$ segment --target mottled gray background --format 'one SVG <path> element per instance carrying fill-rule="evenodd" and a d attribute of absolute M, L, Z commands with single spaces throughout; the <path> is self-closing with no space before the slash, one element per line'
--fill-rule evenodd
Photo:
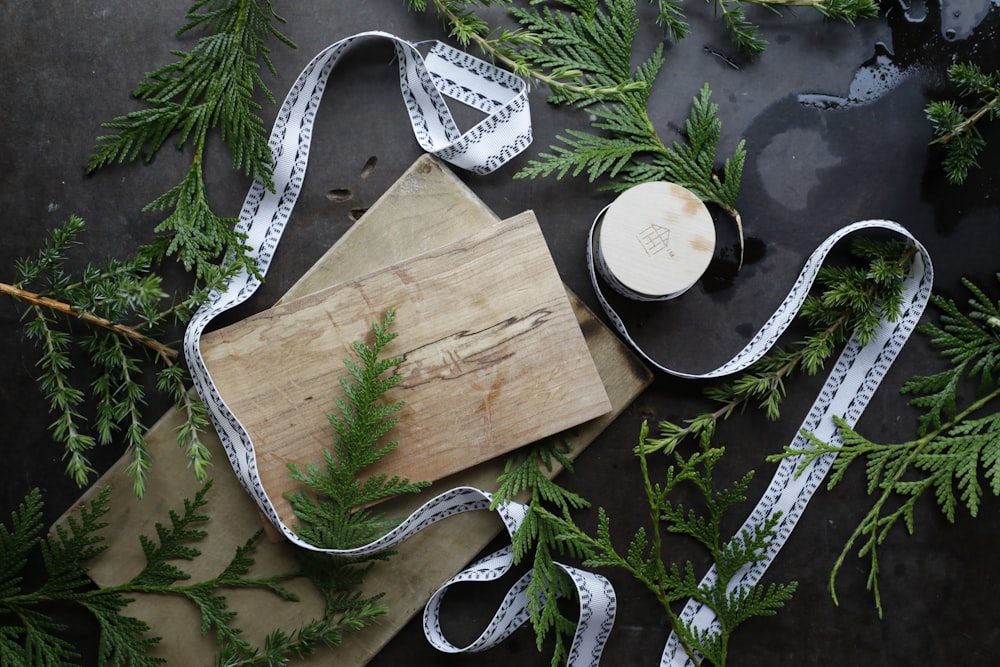
<path fill-rule="evenodd" d="M 828 23 L 804 8 L 780 16 L 750 9 L 770 47 L 754 61 L 734 54 L 708 4 L 690 1 L 693 36 L 666 49 L 666 64 L 650 101 L 651 114 L 663 139 L 673 141 L 701 84 L 710 83 L 723 121 L 722 155 L 744 137 L 749 154 L 740 199 L 750 254 L 741 272 L 734 274 L 735 235 L 728 218 L 717 217 L 719 240 L 715 264 L 703 281 L 677 302 L 628 310 L 648 350 L 668 365 L 690 371 L 709 370 L 730 357 L 780 302 L 809 251 L 833 230 L 858 219 L 889 218 L 904 224 L 928 247 L 934 260 L 939 294 L 960 298 L 963 275 L 989 285 L 996 270 L 1000 217 L 997 174 L 1000 133 L 993 127 L 983 165 L 962 188 L 945 184 L 923 110 L 927 100 L 941 96 L 946 65 L 973 54 L 988 67 L 998 67 L 998 7 L 987 0 L 957 0 L 946 6 L 892 6 L 887 17 L 850 26 Z M 34 253 L 46 231 L 75 213 L 89 222 L 81 262 L 127 252 L 148 239 L 157 218 L 140 209 L 179 180 L 191 156 L 164 149 L 152 164 L 109 168 L 87 178 L 83 170 L 101 123 L 138 106 L 128 96 L 146 72 L 170 60 L 169 49 L 189 49 L 194 37 L 174 38 L 188 2 L 140 0 L 99 2 L 6 0 L 0 5 L 3 111 L 0 188 L 3 206 L 0 281 L 13 281 L 13 260 Z M 859 469 L 835 493 L 820 492 L 769 574 L 773 580 L 801 582 L 795 598 L 773 619 L 754 620 L 736 634 L 731 647 L 731 665 L 990 665 L 1000 649 L 995 555 L 1000 503 L 990 495 L 974 521 L 963 511 L 952 526 L 927 499 L 920 504 L 914 537 L 897 530 L 881 549 L 883 621 L 864 588 L 865 562 L 849 561 L 839 578 L 840 608 L 830 601 L 825 582 L 835 555 L 868 507 Z M 370 205 L 420 153 L 405 120 L 389 49 L 374 45 L 357 47 L 336 69 L 320 112 L 306 186 L 265 285 L 243 314 L 268 306 L 350 226 L 350 211 Z M 588 126 L 585 111 L 547 107 L 543 90 L 531 94 L 536 143 L 511 165 L 491 176 L 462 178 L 501 217 L 534 208 L 565 282 L 592 306 L 596 306 L 584 268 L 584 239 L 591 219 L 611 198 L 582 179 L 515 181 L 510 176 L 567 128 Z M 62 474 L 61 449 L 52 444 L 34 380 L 36 352 L 22 336 L 14 303 L 0 301 L 0 386 L 3 516 L 35 485 L 45 490 L 48 518 L 56 518 L 80 493 Z M 609 510 L 622 536 L 646 521 L 632 449 L 642 420 L 682 419 L 704 408 L 697 383 L 660 378 L 581 458 L 568 485 Z M 362 30 L 381 29 L 416 41 L 447 36 L 435 16 L 408 12 L 402 0 L 274 3 L 298 49 L 272 44 L 278 77 L 264 76 L 279 100 L 309 58 L 326 45 Z M 773 470 L 763 459 L 790 440 L 822 380 L 815 378 L 791 382 L 783 419 L 775 425 L 749 415 L 725 423 L 717 438 L 731 451 L 726 471 L 758 470 L 752 493 L 760 493 Z M 665 619 L 650 594 L 625 576 L 612 572 L 621 605 L 604 664 L 655 665 L 667 634 Z M 861 422 L 861 430 L 878 441 L 910 438 L 915 416 L 896 391 L 905 379 L 940 367 L 922 337 L 909 343 Z M 547 665 L 527 629 L 486 654 L 447 656 L 430 649 L 415 621 L 371 664 Z M 458 589 L 448 597 L 445 623 L 456 645 L 476 635 L 492 613 L 492 603 Z M 235 216 L 248 183 L 228 170 L 228 156 L 213 145 L 208 183 L 217 212 Z M 643 24 L 636 51 L 644 57 L 660 38 L 647 3 L 639 2 Z M 104 468 L 122 453 L 109 447 L 95 459 Z M 353 198 L 338 202 L 326 197 L 330 189 L 350 189 Z M 166 408 L 159 400 L 149 405 L 150 422 Z M 377 167 L 363 178 L 362 166 L 375 155 Z M 78 630 L 84 647 L 89 630 L 82 620 Z M 275 107 L 266 104 L 263 113 L 270 126 Z"/>

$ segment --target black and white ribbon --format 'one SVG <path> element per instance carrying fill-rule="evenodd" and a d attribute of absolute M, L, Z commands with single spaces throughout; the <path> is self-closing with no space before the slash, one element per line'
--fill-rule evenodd
<path fill-rule="evenodd" d="M 743 371 L 770 350 L 795 317 L 806 298 L 827 255 L 840 240 L 853 233 L 869 230 L 887 230 L 903 237 L 918 249 L 904 284 L 901 316 L 894 321 L 883 321 L 868 343 L 862 346 L 855 335 L 848 341 L 791 444 L 796 449 L 807 449 L 810 445 L 803 433 L 811 433 L 836 447 L 843 443 L 832 417 L 840 416 L 851 426 L 855 425 L 899 352 L 916 326 L 930 298 L 933 280 L 931 259 L 925 248 L 900 224 L 883 220 L 868 220 L 847 225 L 830 236 L 811 254 L 783 303 L 737 355 L 716 369 L 703 373 L 682 372 L 665 367 L 647 354 L 631 336 L 626 325 L 607 299 L 595 270 L 594 227 L 590 231 L 587 248 L 588 266 L 597 298 L 616 329 L 646 362 L 665 373 L 684 378 L 715 378 Z M 759 502 L 736 534 L 740 535 L 780 512 L 775 537 L 762 559 L 746 567 L 729 581 L 728 591 L 757 584 L 790 535 L 812 496 L 822 482 L 834 460 L 832 455 L 817 458 L 800 471 L 800 457 L 783 459 Z M 692 600 L 682 610 L 679 620 L 703 633 L 717 629 L 717 620 L 710 608 Z M 675 633 L 671 633 L 661 658 L 660 667 L 684 667 L 693 663 L 685 653 Z M 718 576 L 713 568 L 703 577 L 702 586 L 714 583 Z"/>
<path fill-rule="evenodd" d="M 265 275 L 302 187 L 314 121 L 329 76 L 340 55 L 358 40 L 373 38 L 392 41 L 398 61 L 401 89 L 415 136 L 421 147 L 456 166 L 479 173 L 490 173 L 519 153 L 532 141 L 526 84 L 516 76 L 441 43 L 434 43 L 425 59 L 414 44 L 383 32 L 367 32 L 339 41 L 318 54 L 301 73 L 282 104 L 269 140 L 274 157 L 274 192 L 259 180 L 250 187 L 236 229 L 245 234 L 260 275 Z M 884 322 L 874 339 L 863 347 L 853 338 L 845 348 L 801 429 L 836 443 L 838 436 L 830 417 L 837 414 L 854 424 L 922 313 L 931 291 L 932 271 L 928 254 L 899 224 L 871 220 L 843 228 L 813 253 L 784 303 L 738 355 L 718 369 L 704 374 L 682 373 L 665 368 L 640 350 L 602 292 L 593 265 L 593 229 L 588 240 L 588 260 L 597 297 L 620 334 L 655 368 L 684 378 L 718 377 L 743 370 L 768 351 L 797 313 L 827 253 L 839 239 L 854 231 L 875 228 L 891 230 L 912 240 L 920 250 L 906 284 L 905 311 L 897 322 Z M 200 352 L 200 338 L 207 325 L 218 315 L 246 301 L 260 285 L 258 277 L 246 271 L 213 295 L 191 320 L 185 334 L 184 349 L 195 388 L 204 401 L 238 479 L 263 512 L 290 541 L 304 548 L 316 550 L 283 524 L 259 478 L 253 441 L 217 390 Z M 514 561 L 510 546 L 469 566 L 432 596 L 424 611 L 424 630 L 431 644 L 445 652 L 487 650 L 528 619 L 527 574 L 512 586 L 483 634 L 467 647 L 455 647 L 443 636 L 438 618 L 448 586 L 459 582 L 496 580 L 508 572 Z M 801 475 L 794 475 L 798 462 L 787 458 L 745 525 L 752 526 L 774 512 L 783 512 L 778 535 L 765 559 L 733 578 L 730 588 L 756 583 L 788 536 L 833 459 L 828 457 L 814 461 Z M 567 663 L 572 667 L 597 665 L 615 617 L 616 601 L 609 582 L 604 577 L 567 566 L 561 566 L 576 584 L 580 605 L 580 620 Z M 489 509 L 491 497 L 485 490 L 459 486 L 428 501 L 387 535 L 360 548 L 322 551 L 343 555 L 366 555 L 389 549 L 435 522 L 463 512 Z M 460 132 L 447 105 L 446 96 L 481 110 L 487 116 L 467 133 Z M 716 620 L 710 610 L 690 602 L 682 612 L 681 620 L 708 631 Z M 522 522 L 526 508 L 513 502 L 496 509 L 511 535 Z M 679 667 L 689 662 L 672 635 L 661 658 L 662 666 Z M 794 445 L 807 445 L 799 436 Z"/>
<path fill-rule="evenodd" d="M 520 78 L 442 43 L 434 42 L 426 59 L 414 44 L 383 32 L 365 32 L 340 41 L 323 50 L 303 70 L 283 102 L 269 139 L 274 158 L 272 191 L 259 179 L 252 185 L 241 210 L 237 230 L 247 235 L 247 244 L 261 276 L 265 275 L 303 184 L 315 118 L 329 76 L 341 54 L 360 39 L 385 39 L 394 45 L 400 76 L 400 87 L 416 139 L 423 149 L 458 167 L 484 175 L 500 167 L 531 144 L 531 128 L 526 85 Z M 254 443 L 216 388 L 200 352 L 200 337 L 213 318 L 247 300 L 260 285 L 260 279 L 247 271 L 233 279 L 223 291 L 214 292 L 189 323 L 183 344 L 194 386 L 205 403 L 238 479 L 266 516 L 294 544 L 317 551 L 282 522 L 259 477 Z M 462 650 L 451 645 L 441 632 L 437 617 L 443 595 L 452 583 L 496 579 L 509 571 L 514 561 L 510 546 L 472 565 L 443 586 L 428 605 L 424 623 L 429 641 L 443 651 L 485 650 L 504 638 L 528 618 L 525 578 L 513 585 L 494 618 L 478 641 Z M 596 666 L 615 615 L 614 593 L 605 578 L 566 566 L 565 570 L 578 584 L 582 619 L 572 646 L 573 665 Z M 321 549 L 327 553 L 342 555 L 369 555 L 391 548 L 433 523 L 463 512 L 490 509 L 490 493 L 471 487 L 458 487 L 429 500 L 391 532 L 372 543 L 353 549 Z M 447 105 L 446 96 L 483 111 L 485 118 L 465 133 L 460 132 Z M 511 534 L 522 522 L 526 508 L 513 502 L 496 509 Z"/>

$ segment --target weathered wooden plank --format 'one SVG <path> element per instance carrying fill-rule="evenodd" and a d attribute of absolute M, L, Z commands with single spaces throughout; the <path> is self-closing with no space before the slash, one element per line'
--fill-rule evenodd
<path fill-rule="evenodd" d="M 296 298 L 461 238 L 495 223 L 498 219 L 466 186 L 435 158 L 421 157 L 366 213 L 361 224 L 353 226 L 284 297 Z M 402 544 L 395 559 L 373 570 L 364 586 L 367 593 L 384 592 L 389 613 L 377 625 L 346 637 L 340 647 L 320 653 L 304 664 L 326 665 L 334 658 L 339 666 L 358 667 L 370 660 L 420 609 L 433 591 L 467 564 L 503 529 L 498 519 L 487 511 L 451 517 Z M 156 463 L 143 500 L 134 499 L 124 457 L 81 497 L 80 504 L 92 499 L 106 486 L 111 486 L 111 505 L 104 535 L 109 548 L 93 561 L 89 574 L 99 586 L 117 585 L 137 573 L 145 563 L 137 535 L 155 535 L 154 523 L 167 520 L 167 510 L 179 508 L 182 498 L 192 496 L 199 488 L 173 435 L 184 418 L 177 410 L 170 410 L 151 428 L 147 439 Z M 244 543 L 261 526 L 256 506 L 230 472 L 218 437 L 207 433 L 205 439 L 217 465 L 207 513 L 207 538 L 197 545 L 204 554 L 188 568 L 194 582 L 215 575 L 229 560 L 236 546 Z M 623 343 L 571 294 L 570 299 L 613 410 L 572 430 L 575 458 L 648 386 L 652 376 Z M 201 637 L 198 612 L 178 599 L 139 595 L 128 611 L 147 621 L 164 638 L 157 653 L 173 665 L 211 665 L 215 640 Z M 302 598 L 298 603 L 284 602 L 265 592 L 232 593 L 228 596 L 248 640 L 257 641 L 276 625 L 291 630 L 322 612 L 322 601 L 307 583 L 295 588 Z M 437 482 L 420 497 L 385 507 L 398 515 L 430 495 L 458 485 L 470 485 L 493 491 L 503 467 L 503 456 Z M 285 572 L 294 567 L 295 548 L 286 542 L 264 543 L 257 549 L 255 571 L 260 574 Z M 379 254 L 364 251 L 378 246 Z"/>
<path fill-rule="evenodd" d="M 387 346 L 384 354 L 402 358 L 397 371 L 403 380 L 385 395 L 386 402 L 404 402 L 392 437 L 401 444 L 366 472 L 433 481 L 604 414 L 612 409 L 534 215 L 525 213 L 480 232 L 383 269 L 285 303 L 204 336 L 201 351 L 220 394 L 254 440 L 260 479 L 284 523 L 294 526 L 295 516 L 284 494 L 302 488 L 289 476 L 288 465 L 323 465 L 323 453 L 330 448 L 332 430 L 326 415 L 334 397 L 345 397 L 337 379 L 346 373 L 342 359 L 354 356 L 352 342 L 367 339 L 371 324 L 393 307 L 401 336 Z"/>

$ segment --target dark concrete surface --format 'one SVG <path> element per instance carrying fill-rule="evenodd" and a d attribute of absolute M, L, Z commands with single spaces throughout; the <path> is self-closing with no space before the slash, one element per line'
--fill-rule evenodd
<path fill-rule="evenodd" d="M 888 218 L 904 224 L 927 246 L 935 263 L 937 293 L 961 298 L 961 276 L 991 286 L 1000 235 L 999 130 L 989 128 L 990 148 L 964 187 L 947 185 L 923 110 L 929 99 L 942 97 L 944 69 L 954 60 L 975 56 L 985 67 L 1000 67 L 1000 8 L 986 0 L 939 5 L 911 6 L 909 20 L 895 3 L 886 17 L 851 26 L 827 23 L 803 8 L 783 17 L 751 10 L 771 46 L 758 60 L 734 56 L 708 4 L 689 2 L 694 35 L 666 51 L 666 64 L 650 101 L 651 113 L 663 137 L 673 140 L 700 85 L 709 82 L 724 125 L 722 155 L 744 138 L 749 152 L 740 199 L 752 261 L 734 275 L 735 235 L 728 220 L 719 216 L 717 263 L 703 282 L 676 302 L 637 310 L 644 345 L 666 364 L 688 371 L 708 370 L 729 358 L 779 303 L 811 249 L 836 228 L 859 219 Z M 175 39 L 187 1 L 6 1 L 0 6 L 3 112 L 0 186 L 3 208 L 0 282 L 13 280 L 13 260 L 34 253 L 46 231 L 74 213 L 89 222 L 81 262 L 126 253 L 149 238 L 157 218 L 140 210 L 178 180 L 190 156 L 165 149 L 149 166 L 127 165 L 84 177 L 84 168 L 101 123 L 136 106 L 127 95 L 145 73 L 169 60 L 169 49 L 189 47 L 191 38 Z M 1000 585 L 995 566 L 1000 501 L 988 495 L 975 521 L 964 512 L 950 525 L 928 499 L 920 505 L 913 537 L 898 529 L 881 549 L 884 619 L 879 619 L 865 585 L 864 562 L 849 561 L 839 579 L 840 607 L 833 605 L 825 587 L 833 559 L 868 506 L 859 469 L 836 492 L 819 492 L 768 575 L 773 581 L 799 580 L 798 594 L 775 618 L 754 620 L 734 636 L 730 665 L 993 665 L 1000 653 Z M 269 305 L 351 225 L 350 212 L 372 203 L 420 153 L 407 126 L 387 49 L 367 45 L 351 52 L 333 76 L 320 114 L 307 183 L 266 284 L 243 314 Z M 610 198 L 582 179 L 515 181 L 510 176 L 568 127 L 586 127 L 586 112 L 546 107 L 544 90 L 532 94 L 535 145 L 494 176 L 462 176 L 472 189 L 502 217 L 534 208 L 567 285 L 596 308 L 583 259 L 585 233 L 595 214 Z M 48 518 L 56 518 L 81 492 L 62 473 L 61 451 L 46 434 L 47 417 L 34 381 L 36 352 L 21 333 L 15 303 L 0 303 L 0 408 L 2 412 L 2 517 L 35 485 L 44 489 Z M 661 378 L 582 456 L 568 485 L 607 510 L 624 536 L 645 520 L 632 449 L 642 420 L 681 419 L 705 407 L 698 383 Z M 326 45 L 362 30 L 381 29 L 415 41 L 446 36 L 436 17 L 408 12 L 402 0 L 275 3 L 298 50 L 272 45 L 278 77 L 264 76 L 279 100 L 308 59 Z M 810 378 L 791 383 L 782 421 L 771 424 L 748 414 L 723 425 L 717 438 L 729 448 L 732 474 L 754 467 L 759 473 L 752 490 L 760 493 L 773 470 L 763 459 L 789 441 L 821 382 Z M 655 665 L 667 635 L 665 619 L 649 593 L 623 575 L 610 572 L 621 599 L 604 665 Z M 906 378 L 938 368 L 938 360 L 919 336 L 908 344 L 859 426 L 874 440 L 897 441 L 913 434 L 914 413 L 896 391 Z M 451 656 L 435 653 L 414 621 L 371 664 L 546 665 L 527 629 L 486 654 Z M 209 185 L 216 211 L 235 216 L 248 184 L 228 170 L 228 157 L 213 147 Z M 479 632 L 494 608 L 457 590 L 445 606 L 457 611 L 444 619 L 457 644 Z M 643 25 L 636 53 L 647 54 L 659 38 L 647 3 L 639 2 Z M 333 188 L 350 188 L 352 200 L 334 203 L 324 195 Z M 108 447 L 95 461 L 106 468 L 122 451 Z M 360 172 L 369 156 L 377 156 L 377 169 L 364 179 Z M 861 85 L 871 73 L 885 75 L 882 87 Z M 150 422 L 167 407 L 158 399 L 148 406 Z M 879 70 L 862 67 L 882 53 Z M 275 107 L 263 109 L 269 127 Z M 738 69 L 712 52 L 729 55 Z M 989 12 L 976 24 L 977 9 Z"/>

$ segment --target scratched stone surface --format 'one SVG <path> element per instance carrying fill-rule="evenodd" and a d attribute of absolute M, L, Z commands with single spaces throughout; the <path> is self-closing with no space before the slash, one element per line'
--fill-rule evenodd
<path fill-rule="evenodd" d="M 708 81 L 723 124 L 720 156 L 745 138 L 748 155 L 739 202 L 748 243 L 746 262 L 736 271 L 736 232 L 725 216 L 717 215 L 717 253 L 707 275 L 679 300 L 658 306 L 624 308 L 647 350 L 666 364 L 691 372 L 713 368 L 734 354 L 780 302 L 810 250 L 836 228 L 859 219 L 888 218 L 904 224 L 927 246 L 935 262 L 937 293 L 963 299 L 960 277 L 988 284 L 996 273 L 1000 231 L 1000 135 L 995 127 L 986 132 L 992 146 L 964 187 L 946 184 L 923 112 L 927 101 L 945 96 L 944 71 L 951 62 L 975 55 L 987 68 L 1000 66 L 1000 7 L 984 0 L 894 3 L 886 16 L 849 26 L 829 23 L 803 9 L 781 16 L 755 11 L 770 48 L 755 60 L 735 55 L 707 4 L 691 3 L 692 37 L 666 48 L 666 64 L 650 99 L 651 116 L 663 138 L 677 140 L 692 96 Z M 11 282 L 13 260 L 33 253 L 47 230 L 75 213 L 89 222 L 80 264 L 122 253 L 150 239 L 158 217 L 141 209 L 180 179 L 191 155 L 166 148 L 150 165 L 125 165 L 85 177 L 84 168 L 101 123 L 139 106 L 128 95 L 145 73 L 168 61 L 170 49 L 188 48 L 192 40 L 174 38 L 188 3 L 111 0 L 97 3 L 12 1 L 0 6 L 4 132 L 1 136 L 0 190 L 4 204 L 0 281 Z M 881 549 L 884 619 L 879 619 L 865 586 L 866 563 L 849 561 L 839 580 L 840 607 L 831 602 L 826 585 L 831 562 L 868 506 L 859 470 L 834 493 L 819 492 L 768 577 L 801 583 L 793 600 L 774 618 L 758 620 L 736 634 L 730 648 L 732 665 L 991 665 L 1000 651 L 998 577 L 994 568 L 1000 500 L 988 494 L 976 520 L 961 511 L 952 525 L 928 501 L 918 506 L 916 534 L 894 533 Z M 406 122 L 390 50 L 365 44 L 350 52 L 335 72 L 319 115 L 305 190 L 264 288 L 229 321 L 263 310 L 287 289 L 421 153 Z M 496 175 L 461 177 L 500 218 L 534 209 L 564 282 L 592 308 L 598 309 L 585 270 L 583 247 L 591 220 L 612 197 L 582 177 L 525 181 L 511 176 L 569 128 L 586 129 L 588 113 L 548 107 L 541 88 L 531 94 L 536 144 Z M 81 493 L 63 474 L 62 451 L 52 444 L 35 382 L 35 352 L 18 327 L 19 308 L 0 302 L 0 406 L 3 430 L 2 517 L 35 485 L 45 490 L 47 518 L 59 516 Z M 568 485 L 608 511 L 624 536 L 646 521 L 632 446 L 642 420 L 681 419 L 705 408 L 698 384 L 660 377 L 581 457 Z M 279 99 L 313 53 L 345 36 L 376 27 L 414 40 L 446 37 L 436 17 L 408 11 L 403 0 L 302 2 L 275 4 L 297 49 L 271 44 L 277 75 L 262 74 Z M 772 469 L 763 459 L 790 440 L 822 380 L 797 380 L 777 424 L 749 414 L 724 423 L 717 438 L 729 448 L 729 471 L 758 470 L 750 495 L 761 492 Z M 619 573 L 610 573 L 623 603 L 607 650 L 605 664 L 656 665 L 666 634 L 664 617 L 644 588 Z M 548 665 L 526 628 L 487 654 L 444 656 L 431 649 L 414 620 L 370 664 Z M 940 368 L 924 339 L 908 344 L 859 425 L 874 440 L 898 441 L 912 434 L 914 413 L 896 390 L 908 377 Z M 219 213 L 236 215 L 248 184 L 229 169 L 229 156 L 214 145 L 208 160 L 208 187 Z M 447 604 L 461 610 L 443 619 L 456 645 L 478 634 L 494 608 L 480 593 L 455 590 Z M 652 24 L 653 6 L 638 2 L 642 23 L 636 54 L 650 53 L 662 36 Z M 93 656 L 93 627 L 73 618 L 81 649 Z M 104 470 L 122 454 L 111 446 L 95 452 L 94 465 Z M 167 406 L 154 398 L 147 407 L 151 420 Z M 262 99 L 268 126 L 275 108 Z M 579 521 L 592 527 L 592 513 Z"/>

